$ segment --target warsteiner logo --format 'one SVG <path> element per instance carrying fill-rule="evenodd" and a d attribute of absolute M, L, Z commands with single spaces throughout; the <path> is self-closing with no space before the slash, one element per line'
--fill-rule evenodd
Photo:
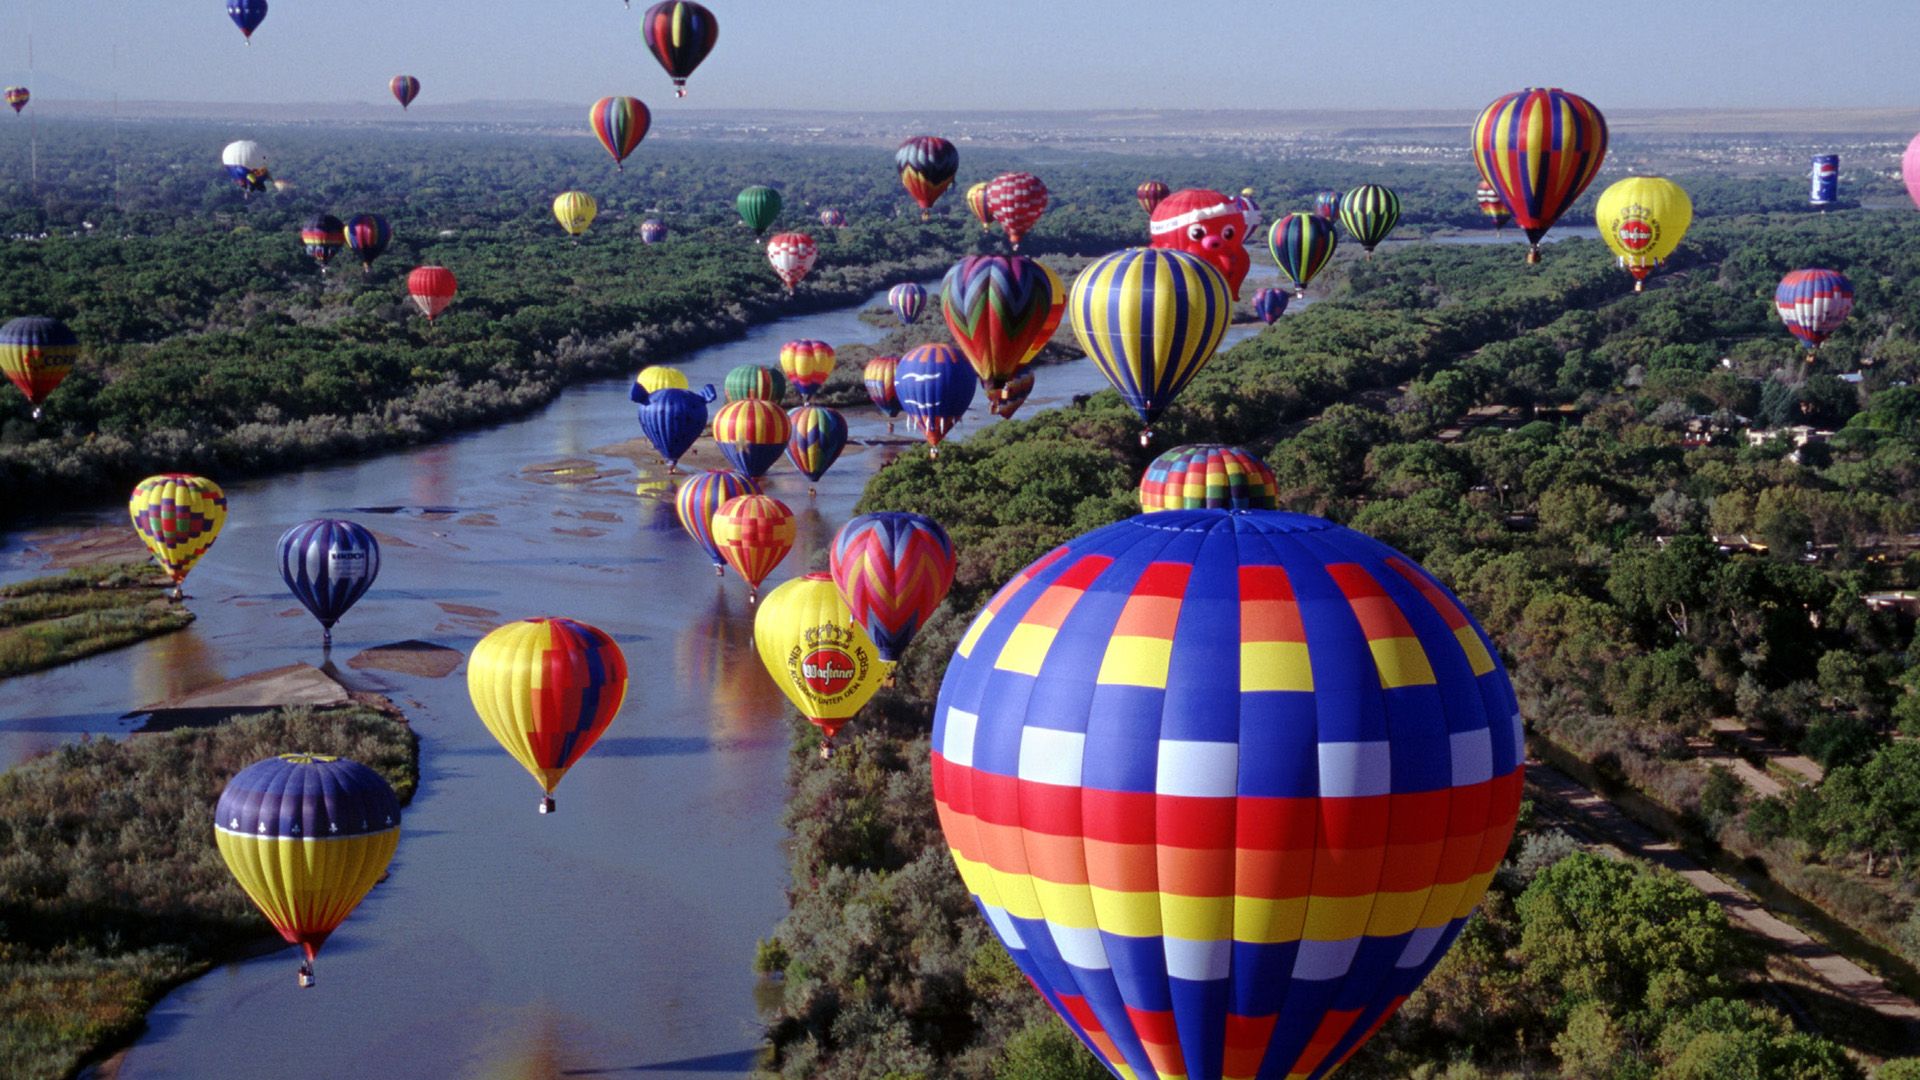
<path fill-rule="evenodd" d="M 831 697 L 843 692 L 852 681 L 857 672 L 853 658 L 845 652 L 836 648 L 816 649 L 804 657 L 801 663 L 801 677 L 814 692 L 824 697 Z"/>
<path fill-rule="evenodd" d="M 1615 234 L 1621 245 L 1629 251 L 1637 253 L 1649 250 L 1655 243 L 1659 234 L 1657 225 L 1646 208 L 1637 205 L 1625 208 L 1616 223 Z"/>

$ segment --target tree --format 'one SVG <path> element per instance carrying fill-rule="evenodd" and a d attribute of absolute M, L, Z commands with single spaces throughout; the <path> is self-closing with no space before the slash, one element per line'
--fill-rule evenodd
<path fill-rule="evenodd" d="M 1103 1063 L 1057 1018 L 1048 1018 L 1013 1035 L 994 1067 L 994 1080 L 1110 1080 L 1111 1075 Z"/>
<path fill-rule="evenodd" d="M 1658 1041 L 1658 1054 L 1666 1063 L 1660 1074 L 1663 1080 L 1858 1080 L 1860 1073 L 1837 1045 L 1794 1031 L 1785 1017 L 1773 1010 L 1737 1000 L 1715 998 L 1701 1002 L 1665 1028 Z"/>

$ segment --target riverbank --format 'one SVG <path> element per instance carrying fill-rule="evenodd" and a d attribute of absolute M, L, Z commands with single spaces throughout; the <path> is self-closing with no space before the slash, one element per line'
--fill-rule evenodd
<path fill-rule="evenodd" d="M 61 574 L 0 586 L 0 678 L 39 671 L 179 629 L 194 621 L 193 613 L 169 598 L 171 579 L 150 563 L 116 562 L 70 570 Z"/>
<path fill-rule="evenodd" d="M 331 711 L 287 710 L 233 721 L 220 727 L 132 739 L 84 741 L 0 775 L 0 956 L 0 1075 L 25 1078 L 69 1076 L 82 1064 L 129 1042 L 142 1028 L 147 1009 L 172 987 L 232 958 L 281 946 L 215 853 L 210 815 L 220 790 L 233 773 L 255 761 L 293 749 L 349 757 L 380 771 L 406 804 L 418 783 L 418 743 L 403 718 L 358 706 Z"/>

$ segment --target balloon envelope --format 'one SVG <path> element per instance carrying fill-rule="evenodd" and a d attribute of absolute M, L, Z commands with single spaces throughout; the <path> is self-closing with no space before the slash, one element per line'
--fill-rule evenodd
<path fill-rule="evenodd" d="M 689 0 L 669 0 L 652 6 L 643 14 L 641 33 L 647 48 L 671 78 L 678 97 L 685 97 L 685 81 L 716 46 L 718 34 L 717 20 L 707 7 Z"/>
<path fill-rule="evenodd" d="M 1265 323 L 1270 325 L 1279 319 L 1286 311 L 1290 298 L 1287 290 L 1269 287 L 1258 290 L 1252 300 L 1252 312 Z"/>
<path fill-rule="evenodd" d="M 995 935 L 1062 1020 L 1119 1076 L 1326 1077 L 1394 1012 L 1447 951 L 1503 858 L 1520 807 L 1523 743 L 1516 697 L 1487 636 L 1433 577 L 1381 543 L 1321 519 L 1275 512 L 1179 511 L 1136 517 L 1079 537 L 1038 560 L 1000 590 L 958 642 L 935 707 L 931 757 L 935 804 L 955 864 Z"/>
<path fill-rule="evenodd" d="M 717 573 L 723 573 L 726 562 L 712 533 L 712 519 L 718 508 L 735 497 L 759 492 L 756 482 L 745 474 L 729 471 L 706 471 L 689 478 L 676 492 L 676 513 L 683 528 L 707 552 Z"/>
<path fill-rule="evenodd" d="M 790 435 L 790 424 L 785 412 L 774 402 L 757 398 L 745 398 L 730 402 L 719 411 L 713 421 L 713 437 L 734 469 L 756 479 L 764 475 L 786 449 Z"/>
<path fill-rule="evenodd" d="M 783 203 L 780 193 L 775 189 L 761 185 L 744 188 L 736 197 L 736 208 L 740 217 L 754 232 L 756 236 L 762 235 L 780 213 Z"/>
<path fill-rule="evenodd" d="M 1804 269 L 1788 272 L 1776 289 L 1775 302 L 1777 312 L 1789 331 L 1812 349 L 1816 349 L 1843 323 L 1853 306 L 1854 294 L 1850 281 L 1840 273 L 1824 269 Z"/>
<path fill-rule="evenodd" d="M 286 942 L 300 946 L 307 961 L 302 976 L 308 976 L 319 949 L 384 875 L 398 844 L 402 816 L 395 792 L 377 772 L 357 762 L 329 756 L 289 753 L 257 762 L 235 774 L 222 791 L 213 813 L 216 846 L 232 875 Z"/>
<path fill-rule="evenodd" d="M 621 708 L 627 690 L 628 674 L 623 652 L 608 634 L 592 626 L 566 618 L 536 618 L 509 623 L 492 631 L 476 645 L 468 661 L 468 686 L 474 709 L 501 746 L 531 774 L 549 796 L 566 773 L 592 747 Z M 541 808 L 551 809 L 550 797 Z"/>
<path fill-rule="evenodd" d="M 597 202 L 591 194 L 579 191 L 568 191 L 557 196 L 553 204 L 553 212 L 557 221 L 570 236 L 578 237 L 586 231 L 597 215 Z"/>
<path fill-rule="evenodd" d="M 724 391 L 729 402 L 752 398 L 778 403 L 785 395 L 787 388 L 787 379 L 779 369 L 762 365 L 748 365 L 737 366 L 729 372 L 724 381 Z"/>
<path fill-rule="evenodd" d="M 448 307 L 457 293 L 457 282 L 451 271 L 439 266 L 421 266 L 410 272 L 407 283 L 410 299 L 430 322 Z"/>
<path fill-rule="evenodd" d="M 624 160 L 636 149 L 650 129 L 651 117 L 647 106 L 638 99 L 630 96 L 612 96 L 599 99 L 589 110 L 590 129 L 603 147 L 616 161 L 617 170 L 623 170 Z"/>
<path fill-rule="evenodd" d="M 1332 259 L 1337 247 L 1337 240 L 1333 225 L 1326 220 L 1307 213 L 1295 212 L 1276 220 L 1269 233 L 1269 250 L 1277 266 L 1295 283 L 1296 295 L 1302 295 L 1310 282 Z"/>
<path fill-rule="evenodd" d="M 813 405 L 805 405 L 789 413 L 790 436 L 787 455 L 798 471 L 817 483 L 842 453 L 848 440 L 848 425 L 843 415 L 835 409 Z"/>
<path fill-rule="evenodd" d="M 820 340 L 804 339 L 786 342 L 780 352 L 780 367 L 789 384 L 804 402 L 810 401 L 824 386 L 834 370 L 837 351 L 829 344 Z"/>
<path fill-rule="evenodd" d="M 45 400 L 66 378 L 81 349 L 77 336 L 61 320 L 45 317 L 29 316 L 13 319 L 0 328 L 0 369 L 24 395 L 37 419 Z"/>
<path fill-rule="evenodd" d="M 863 372 L 865 387 L 874 406 L 890 419 L 899 415 L 902 410 L 895 381 L 899 358 L 890 356 L 878 356 L 868 362 Z"/>
<path fill-rule="evenodd" d="M 1022 255 L 1003 256 L 965 256 L 946 273 L 941 286 L 941 311 L 951 335 L 992 398 L 1044 348 L 1057 328 L 1064 311 L 1063 286 L 1056 274 L 1037 261 Z"/>
<path fill-rule="evenodd" d="M 637 385 L 651 393 L 666 389 L 690 389 L 690 384 L 685 374 L 678 369 L 667 365 L 650 365 L 640 371 L 636 378 Z"/>
<path fill-rule="evenodd" d="M 755 593 L 766 578 L 786 557 L 797 537 L 797 527 L 791 510 L 782 502 L 770 496 L 756 493 L 736 497 L 721 506 L 714 515 L 712 525 L 713 537 L 723 556 Z"/>
<path fill-rule="evenodd" d="M 708 403 L 717 396 L 710 385 L 702 393 L 670 387 L 651 392 L 637 384 L 629 396 L 640 404 L 638 417 L 643 433 L 672 470 L 705 430 L 708 418 Z"/>
<path fill-rule="evenodd" d="M 178 586 L 217 539 L 227 515 L 227 502 L 221 488 L 209 479 L 189 474 L 162 474 L 143 479 L 134 489 L 128 505 L 133 525 L 157 562 Z"/>
<path fill-rule="evenodd" d="M 380 215 L 363 213 L 349 218 L 345 225 L 345 236 L 348 247 L 362 263 L 364 270 L 370 270 L 371 263 L 386 251 L 391 242 L 392 231 L 388 222 Z"/>
<path fill-rule="evenodd" d="M 1340 219 L 1351 237 L 1362 245 L 1364 251 L 1371 253 L 1376 245 L 1387 237 L 1397 224 L 1401 211 L 1399 198 L 1390 188 L 1376 184 L 1367 184 L 1348 191 L 1340 199 Z"/>
<path fill-rule="evenodd" d="M 925 288 L 918 284 L 909 282 L 896 285 L 889 290 L 888 301 L 890 308 L 903 325 L 909 325 L 916 321 L 924 307 L 927 299 Z"/>
<path fill-rule="evenodd" d="M 1232 318 L 1233 303 L 1226 279 L 1209 263 L 1182 250 L 1135 248 L 1108 255 L 1085 268 L 1075 280 L 1067 303 L 1074 332 L 1083 350 L 1148 427 L 1155 423 L 1184 386 L 1212 358 Z"/>
<path fill-rule="evenodd" d="M 1908 145 L 1903 155 L 1901 168 L 1903 180 L 1910 197 L 1916 204 L 1920 206 L 1920 134 L 1917 134 Z"/>
<path fill-rule="evenodd" d="M 830 574 L 854 621 L 866 631 L 883 661 L 895 662 L 946 597 L 956 570 L 952 543 L 944 529 L 931 518 L 908 512 L 879 512 L 852 517 L 836 534 L 830 554 Z"/>
<path fill-rule="evenodd" d="M 1628 177 L 1609 186 L 1596 202 L 1596 220 L 1601 238 L 1637 283 L 1674 253 L 1690 224 L 1692 209 L 1689 197 L 1678 185 L 1662 177 Z"/>
<path fill-rule="evenodd" d="M 295 596 L 323 626 L 323 642 L 331 644 L 331 628 L 371 587 L 380 571 L 380 546 L 371 532 L 354 522 L 334 519 L 313 519 L 290 528 L 278 541 L 278 562 L 283 581 Z"/>
<path fill-rule="evenodd" d="M 1534 246 L 1529 261 L 1537 261 L 1539 240 L 1582 193 L 1598 173 L 1607 148 L 1609 130 L 1602 114 L 1585 98 L 1557 89 L 1530 88 L 1503 96 L 1487 106 L 1475 123 L 1472 135 L 1474 157 L 1483 180 L 1495 189 Z"/>
<path fill-rule="evenodd" d="M 1277 484 L 1272 470 L 1259 458 L 1241 448 L 1219 444 L 1198 444 L 1178 447 L 1163 454 L 1150 463 L 1139 484 L 1139 501 L 1143 512 L 1196 509 L 1249 509 L 1272 510 L 1277 507 Z"/>
<path fill-rule="evenodd" d="M 418 79 L 407 75 L 396 75 L 390 81 L 390 91 L 395 98 L 403 107 L 403 112 L 419 94 L 421 85 Z"/>
<path fill-rule="evenodd" d="M 811 270 L 817 261 L 817 245 L 808 233 L 788 232 L 775 235 L 767 241 L 767 256 L 778 277 L 789 293 L 793 292 L 798 284 Z"/>
<path fill-rule="evenodd" d="M 992 219 L 1002 225 L 1013 248 L 1017 250 L 1022 238 L 1044 213 L 1049 203 L 1049 192 L 1045 184 L 1035 175 L 1023 172 L 1001 174 L 988 184 L 986 199 Z"/>
<path fill-rule="evenodd" d="M 890 666 L 880 660 L 873 644 L 855 620 L 827 574 L 813 573 L 783 583 L 763 600 L 754 619 L 754 644 L 770 676 L 797 709 L 831 740 L 848 720 L 862 708 L 883 683 Z"/>
<path fill-rule="evenodd" d="M 935 136 L 917 136 L 904 141 L 896 150 L 895 164 L 904 188 L 925 213 L 952 184 L 958 168 L 958 153 L 951 141 Z"/>
<path fill-rule="evenodd" d="M 977 378 L 954 347 L 943 344 L 925 344 L 915 348 L 902 357 L 894 372 L 895 388 L 910 424 L 924 435 L 930 447 L 936 448 L 946 435 L 962 418 L 974 399 Z"/>

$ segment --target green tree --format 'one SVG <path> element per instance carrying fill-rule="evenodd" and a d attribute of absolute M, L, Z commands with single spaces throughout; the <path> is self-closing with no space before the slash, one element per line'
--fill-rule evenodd
<path fill-rule="evenodd" d="M 1056 1018 L 1049 1018 L 1026 1028 L 1009 1039 L 1003 1052 L 995 1063 L 993 1074 L 995 1080 L 1110 1080 L 1111 1074 L 1100 1060 L 1090 1051 Z"/>

